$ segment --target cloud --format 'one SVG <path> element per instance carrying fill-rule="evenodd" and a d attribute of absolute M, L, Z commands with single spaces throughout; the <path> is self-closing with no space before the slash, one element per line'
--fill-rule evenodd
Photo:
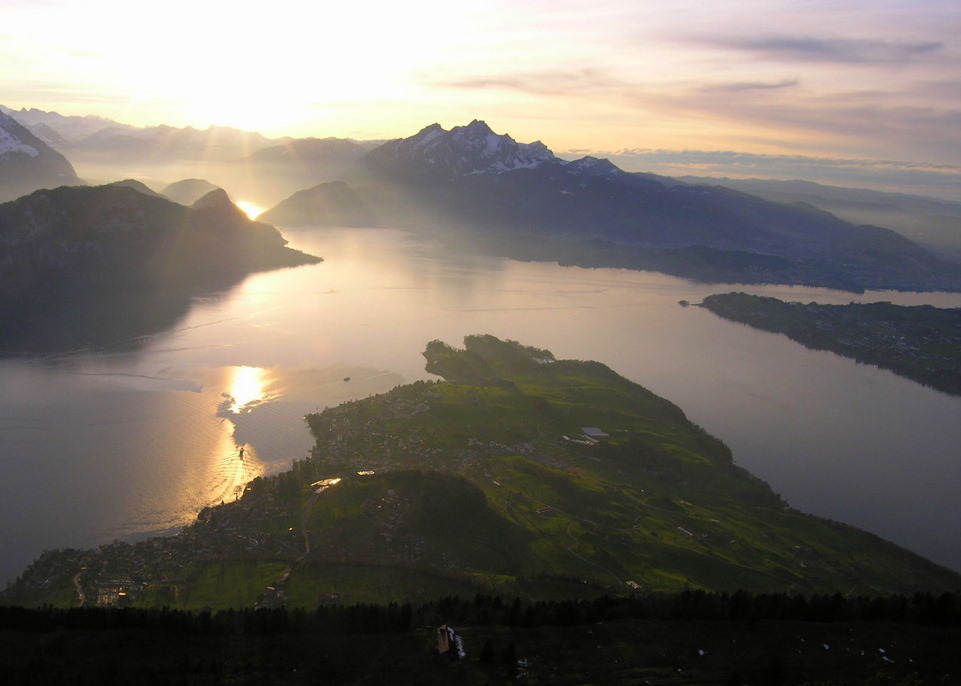
<path fill-rule="evenodd" d="M 703 97 L 691 96 L 686 103 L 690 108 L 712 107 L 715 114 L 727 120 L 750 124 L 758 128 L 757 132 L 791 134 L 794 139 L 828 142 L 838 150 L 866 155 L 873 151 L 880 156 L 892 156 L 923 159 L 930 161 L 955 164 L 961 161 L 961 143 L 949 133 L 961 130 L 961 109 L 903 105 L 899 104 L 894 94 L 889 94 L 890 105 L 886 104 L 882 93 L 849 93 L 832 96 L 793 98 L 788 102 L 745 102 L 734 99 L 703 101 Z"/>
<path fill-rule="evenodd" d="M 760 91 L 792 88 L 799 85 L 798 79 L 784 79 L 777 82 L 739 82 L 723 84 L 709 84 L 700 88 L 701 92 L 712 93 L 740 93 L 748 91 Z"/>
<path fill-rule="evenodd" d="M 467 90 L 498 89 L 510 90 L 535 95 L 570 95 L 576 93 L 585 93 L 622 88 L 629 85 L 603 70 L 592 68 L 569 70 L 546 70 L 537 72 L 515 73 L 492 76 L 468 76 L 437 81 L 431 85 L 442 87 Z"/>
<path fill-rule="evenodd" d="M 911 79 L 867 81 L 871 89 L 826 90 L 813 83 L 820 77 L 806 69 L 803 77 L 748 78 L 706 83 L 697 79 L 653 79 L 647 74 L 622 74 L 603 67 L 462 76 L 431 74 L 427 79 L 433 86 L 476 92 L 479 102 L 487 91 L 501 91 L 515 103 L 523 102 L 523 111 L 543 117 L 553 112 L 575 112 L 584 107 L 609 122 L 632 119 L 649 130 L 670 131 L 675 139 L 696 134 L 702 145 L 711 138 L 747 148 L 820 154 L 834 147 L 840 155 L 919 160 L 957 165 L 961 160 L 961 142 L 947 133 L 961 130 L 961 109 L 957 105 L 958 82 L 933 75 L 923 81 Z M 843 81 L 832 86 L 860 85 Z"/>
<path fill-rule="evenodd" d="M 820 38 L 809 36 L 768 35 L 759 37 L 708 38 L 697 41 L 717 47 L 750 52 L 772 59 L 844 63 L 863 63 L 898 64 L 912 61 L 943 51 L 944 43 L 937 41 L 899 42 L 871 39 Z"/>

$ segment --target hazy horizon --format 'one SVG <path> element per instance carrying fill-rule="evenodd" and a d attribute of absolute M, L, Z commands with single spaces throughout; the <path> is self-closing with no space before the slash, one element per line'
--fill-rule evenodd
<path fill-rule="evenodd" d="M 308 8 L 283 0 L 267 6 L 245 2 L 196 4 L 173 0 L 150 14 L 149 28 L 115 0 L 11 0 L 0 8 L 2 104 L 13 109 L 32 108 L 78 116 L 95 115 L 136 126 L 230 126 L 272 137 L 328 137 L 378 140 L 405 137 L 436 121 L 447 129 L 479 118 L 522 143 L 540 140 L 559 155 L 591 154 L 608 158 L 626 170 L 664 174 L 794 179 L 961 199 L 961 110 L 957 75 L 961 66 L 961 6 L 951 1 L 728 2 L 709 5 L 680 0 L 669 5 L 622 0 L 509 3 L 491 0 L 457 6 L 426 0 L 401 5 L 366 1 L 345 6 Z"/>

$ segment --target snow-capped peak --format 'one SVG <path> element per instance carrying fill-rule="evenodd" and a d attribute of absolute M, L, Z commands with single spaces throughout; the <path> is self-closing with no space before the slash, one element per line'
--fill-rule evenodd
<path fill-rule="evenodd" d="M 483 121 L 475 120 L 465 126 L 457 126 L 448 131 L 437 124 L 430 125 L 410 138 L 394 141 L 386 145 L 380 155 L 416 163 L 432 171 L 466 175 L 502 172 L 526 168 L 534 168 L 546 163 L 556 163 L 560 162 L 543 143 L 519 144 L 508 135 L 498 135 Z"/>

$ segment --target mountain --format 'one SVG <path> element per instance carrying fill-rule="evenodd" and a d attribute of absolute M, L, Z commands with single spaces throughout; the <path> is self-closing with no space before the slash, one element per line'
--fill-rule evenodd
<path fill-rule="evenodd" d="M 455 127 L 448 132 L 435 122 L 411 137 L 387 142 L 374 150 L 364 160 L 366 166 L 382 174 L 401 174 L 414 173 L 420 176 L 442 180 L 468 175 L 504 172 L 520 169 L 533 169 L 543 165 L 564 164 L 541 143 L 519 144 L 509 136 L 495 134 L 485 122 L 474 120 L 468 126 Z"/>
<path fill-rule="evenodd" d="M 286 241 L 272 226 L 249 220 L 220 190 L 209 194 L 189 208 L 169 201 L 135 181 L 95 187 L 79 186 L 37 191 L 0 207 L 0 350 L 36 352 L 82 346 L 114 345 L 163 328 L 187 311 L 192 296 L 200 291 L 232 287 L 249 272 L 319 262 L 318 258 L 285 247 Z"/>
<path fill-rule="evenodd" d="M 217 190 L 218 186 L 204 179 L 195 179 L 184 179 L 170 184 L 163 188 L 162 194 L 172 200 L 181 204 L 190 205 L 212 191 Z"/>
<path fill-rule="evenodd" d="M 722 186 L 781 203 L 805 203 L 830 212 L 847 221 L 859 224 L 872 224 L 893 229 L 915 242 L 957 261 L 961 260 L 961 203 L 937 198 L 865 189 L 839 187 L 798 180 L 784 181 L 765 179 L 739 179 L 704 177 L 681 177 L 681 181 L 693 184 Z"/>
<path fill-rule="evenodd" d="M 426 349 L 427 370 L 444 378 L 444 382 L 417 382 L 306 417 L 316 442 L 310 456 L 286 472 L 252 481 L 240 500 L 202 509 L 195 524 L 175 536 L 44 554 L 0 599 L 15 604 L 69 603 L 79 588 L 86 597 L 157 607 L 316 607 L 319 603 L 420 602 L 456 595 L 470 599 L 478 593 L 534 599 L 565 599 L 682 590 L 814 593 L 843 593 L 850 597 L 958 589 L 959 575 L 861 530 L 794 511 L 766 484 L 736 465 L 728 447 L 689 421 L 681 409 L 597 362 L 555 359 L 550 352 L 480 334 L 466 338 L 463 350 L 433 340 Z"/>
<path fill-rule="evenodd" d="M 290 227 L 305 226 L 351 226 L 368 227 L 382 224 L 364 201 L 345 182 L 329 182 L 296 193 L 259 217 L 263 221 Z"/>
<path fill-rule="evenodd" d="M 662 182 L 657 176 L 626 173 L 608 161 L 589 157 L 567 162 L 556 157 L 541 143 L 519 144 L 509 136 L 495 134 L 483 121 L 447 130 L 434 123 L 409 138 L 387 142 L 361 158 L 344 177 L 376 214 L 407 227 L 462 228 L 453 239 L 473 249 L 484 249 L 524 259 L 544 259 L 589 266 L 612 266 L 658 270 L 700 280 L 786 283 L 830 286 L 847 289 L 888 288 L 911 290 L 961 290 L 961 266 L 943 260 L 891 230 L 870 226 L 855 226 L 815 207 L 781 204 L 725 188 Z"/>
<path fill-rule="evenodd" d="M 75 183 L 79 180 L 72 166 L 63 155 L 55 151 L 7 114 L 0 112 L 0 201 L 14 198 L 37 189 Z"/>

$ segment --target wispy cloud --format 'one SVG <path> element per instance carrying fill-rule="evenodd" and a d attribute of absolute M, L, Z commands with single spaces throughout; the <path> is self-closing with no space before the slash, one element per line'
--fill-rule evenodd
<path fill-rule="evenodd" d="M 481 89 L 501 89 L 521 92 L 532 95 L 561 95 L 566 96 L 579 93 L 595 93 L 601 90 L 611 90 L 627 87 L 628 83 L 616 78 L 607 71 L 595 68 L 583 68 L 568 70 L 549 70 L 485 76 L 468 76 L 438 80 L 432 75 L 428 80 L 433 81 L 432 85 L 439 87 L 470 90 Z"/>
<path fill-rule="evenodd" d="M 632 78 L 601 68 L 577 69 L 441 78 L 431 86 L 478 92 L 500 91 L 522 95 L 527 110 L 548 109 L 566 101 L 568 107 L 617 108 L 634 113 L 648 123 L 676 126 L 678 122 L 713 122 L 718 129 L 749 131 L 751 141 L 774 149 L 792 145 L 820 152 L 834 146 L 841 154 L 925 159 L 937 163 L 953 163 L 961 160 L 961 142 L 947 133 L 961 130 L 961 108 L 944 93 L 957 92 L 957 84 L 942 80 L 925 84 L 874 82 L 871 89 L 825 92 L 810 88 L 798 77 L 705 83 L 694 80 L 650 81 L 645 73 Z M 915 94 L 920 87 L 927 91 L 923 98 Z M 746 132 L 739 139 L 747 143 Z"/>
<path fill-rule="evenodd" d="M 740 82 L 703 85 L 699 90 L 708 93 L 741 93 L 749 91 L 757 91 L 774 90 L 792 88 L 799 85 L 798 79 L 784 79 L 776 82 Z"/>
<path fill-rule="evenodd" d="M 896 42 L 874 39 L 825 38 L 810 36 L 769 35 L 757 37 L 702 37 L 699 42 L 717 47 L 750 52 L 768 59 L 848 63 L 900 64 L 913 61 L 942 51 L 945 45 L 939 41 Z"/>

